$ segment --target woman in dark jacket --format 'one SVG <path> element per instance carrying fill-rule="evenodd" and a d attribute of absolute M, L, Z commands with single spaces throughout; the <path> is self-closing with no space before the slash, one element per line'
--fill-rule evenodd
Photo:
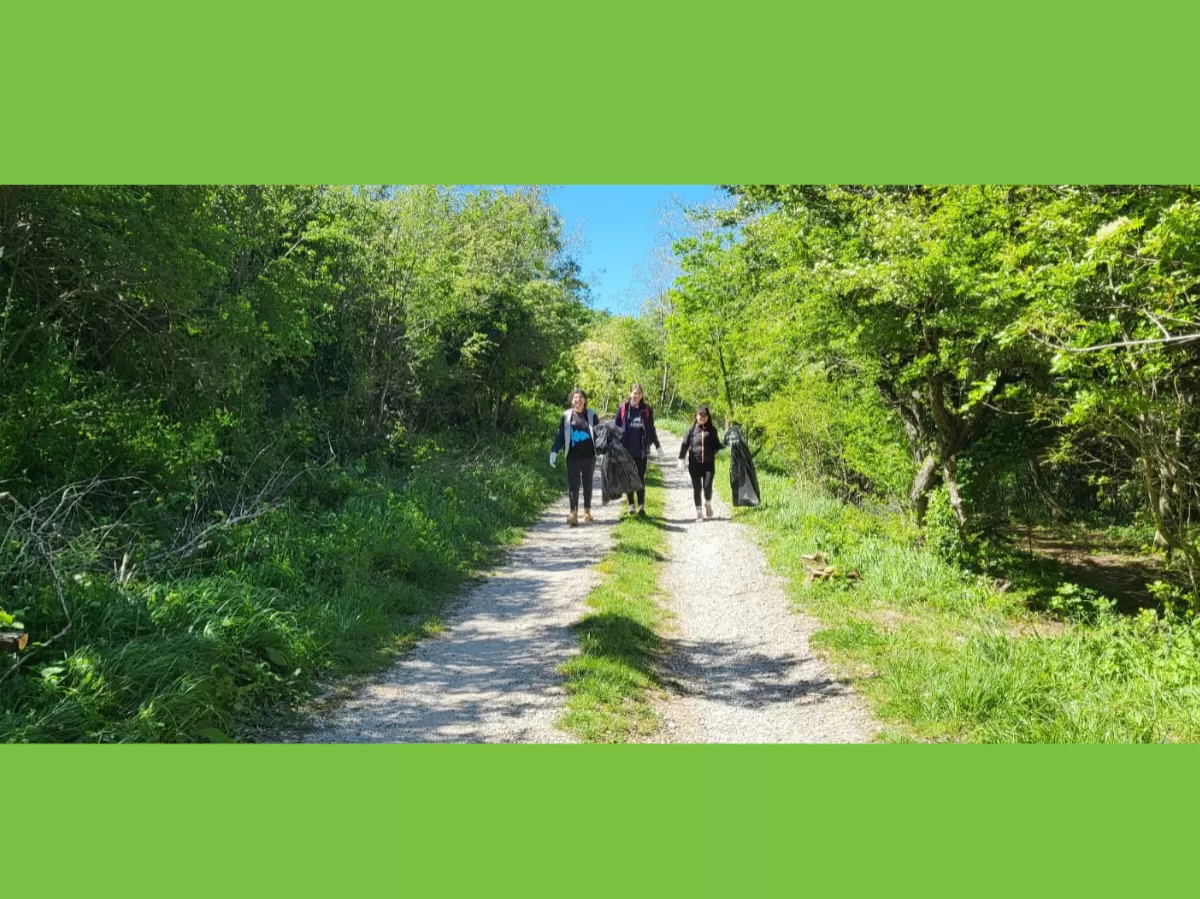
<path fill-rule="evenodd" d="M 584 507 L 584 522 L 592 521 L 591 505 L 596 456 L 594 428 L 598 421 L 596 413 L 587 407 L 587 394 L 578 387 L 571 394 L 571 405 L 560 420 L 558 431 L 550 453 L 550 465 L 555 468 L 558 453 L 565 448 L 567 474 L 570 508 L 567 524 L 573 526 L 578 523 L 577 513 L 580 488 L 582 487 Z"/>
<path fill-rule="evenodd" d="M 644 402 L 642 385 L 635 383 L 631 386 L 629 399 L 618 408 L 615 420 L 616 426 L 621 429 L 623 446 L 627 449 L 634 460 L 640 477 L 644 483 L 648 456 L 651 446 L 656 448 L 661 457 L 661 448 L 654 425 L 653 410 Z M 645 487 L 635 493 L 628 494 L 629 514 L 635 514 L 635 497 L 637 501 L 636 514 L 645 516 Z"/>
<path fill-rule="evenodd" d="M 711 504 L 716 454 L 723 448 L 716 428 L 710 420 L 709 410 L 706 405 L 699 405 L 696 411 L 695 420 L 683 439 L 679 455 L 679 468 L 683 470 L 685 458 L 692 483 L 698 523 L 703 522 L 706 516 L 710 518 L 714 515 Z M 703 510 L 701 506 L 702 493 L 704 501 Z"/>

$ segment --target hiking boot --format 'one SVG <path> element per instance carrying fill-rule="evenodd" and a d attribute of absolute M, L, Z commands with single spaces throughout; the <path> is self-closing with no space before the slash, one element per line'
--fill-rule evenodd
<path fill-rule="evenodd" d="M 703 523 L 704 519 L 702 508 L 698 506 L 696 509 L 696 519 L 697 523 Z"/>
<path fill-rule="evenodd" d="M 584 522 L 593 522 L 593 517 L 592 513 L 590 509 L 585 509 L 584 511 L 583 518 Z"/>
<path fill-rule="evenodd" d="M 705 503 L 705 515 L 708 519 L 713 517 L 713 511 L 711 503 Z"/>
<path fill-rule="evenodd" d="M 567 518 L 567 524 L 570 526 L 574 526 L 578 524 L 577 511 L 572 510 Z"/>

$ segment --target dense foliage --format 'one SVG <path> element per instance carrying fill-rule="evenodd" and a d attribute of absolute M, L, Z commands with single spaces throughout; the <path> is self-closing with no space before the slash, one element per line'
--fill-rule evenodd
<path fill-rule="evenodd" d="M 662 369 L 682 403 L 709 402 L 719 417 L 741 418 L 758 452 L 766 506 L 737 513 L 761 529 L 773 566 L 791 579 L 798 600 L 827 626 L 814 640 L 868 698 L 894 739 L 1002 741 L 1193 741 L 1200 737 L 1200 657 L 1197 653 L 1200 434 L 1200 191 L 1190 187 L 902 186 L 734 186 L 727 190 L 736 203 L 721 226 L 675 243 L 680 275 L 656 304 L 665 309 Z M 620 327 L 658 334 L 659 318 L 644 316 Z M 814 577 L 813 558 L 826 559 L 837 575 Z"/>
<path fill-rule="evenodd" d="M 607 324 L 612 332 L 641 328 L 646 345 L 665 333 L 662 360 L 645 357 L 641 366 L 669 370 L 672 394 L 742 419 L 764 450 L 764 463 L 805 474 L 845 499 L 881 498 L 955 532 L 944 542 L 967 554 L 985 545 L 988 532 L 1013 524 L 1075 523 L 1144 529 L 1147 540 L 1168 551 L 1194 597 L 1199 573 L 1197 394 L 1200 382 L 1200 191 L 1187 187 L 903 186 L 733 186 L 726 189 L 736 203 L 720 228 L 675 243 L 681 276 L 657 302 L 668 314 Z"/>
<path fill-rule="evenodd" d="M 0 672 L 0 739 L 194 739 L 241 726 L 279 701 L 303 695 L 318 673 L 362 667 L 434 612 L 436 594 L 540 508 L 547 478 L 533 467 L 527 425 L 545 426 L 536 409 L 561 402 L 574 376 L 572 349 L 589 315 L 575 264 L 564 251 L 558 218 L 537 190 L 462 192 L 438 188 L 220 187 L 6 187 L 0 188 L 0 501 L 0 628 L 27 631 L 33 647 Z"/>

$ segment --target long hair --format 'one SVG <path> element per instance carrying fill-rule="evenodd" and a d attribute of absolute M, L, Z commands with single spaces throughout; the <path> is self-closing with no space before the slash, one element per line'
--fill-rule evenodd
<path fill-rule="evenodd" d="M 644 388 L 640 383 L 634 382 L 631 386 L 629 392 L 629 396 L 624 402 L 631 408 L 633 407 L 632 394 L 635 390 L 640 391 L 642 397 L 640 401 L 640 405 L 645 407 L 649 411 L 650 407 L 646 401 Z"/>

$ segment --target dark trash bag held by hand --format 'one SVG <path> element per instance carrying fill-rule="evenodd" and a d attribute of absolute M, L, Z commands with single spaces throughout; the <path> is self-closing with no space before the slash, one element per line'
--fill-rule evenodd
<path fill-rule="evenodd" d="M 632 456 L 622 443 L 620 430 L 610 423 L 606 422 L 594 427 L 595 448 L 600 455 L 599 464 L 601 479 L 601 497 L 603 505 L 614 499 L 621 499 L 627 494 L 644 489 L 644 484 Z"/>
<path fill-rule="evenodd" d="M 593 429 L 594 444 L 597 455 L 602 455 L 608 452 L 614 443 L 621 444 L 621 432 L 612 422 L 598 422 Z"/>
<path fill-rule="evenodd" d="M 752 457 L 739 425 L 731 425 L 724 437 L 724 442 L 730 451 L 730 484 L 734 507 L 755 506 L 760 505 L 760 490 Z"/>

